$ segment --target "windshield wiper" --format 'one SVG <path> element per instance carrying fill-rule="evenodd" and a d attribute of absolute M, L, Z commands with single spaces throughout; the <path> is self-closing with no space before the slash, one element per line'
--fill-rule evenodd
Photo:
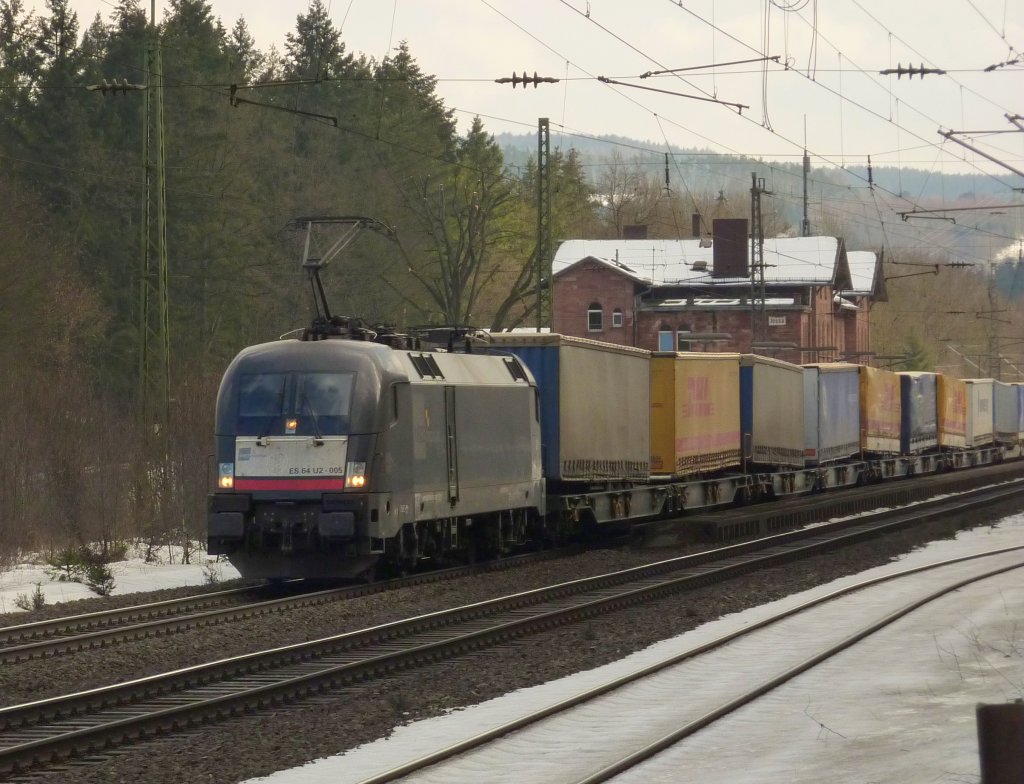
<path fill-rule="evenodd" d="M 301 401 L 308 410 L 312 420 L 315 435 L 314 446 L 321 446 L 324 444 L 323 437 L 319 428 L 318 420 L 309 399 L 304 390 L 301 392 Z"/>
<path fill-rule="evenodd" d="M 277 405 L 278 413 L 268 417 L 265 425 L 257 437 L 257 446 L 267 446 L 265 439 L 274 425 L 281 416 L 281 412 L 283 408 L 285 396 L 285 389 L 283 383 L 281 389 L 277 397 Z"/>

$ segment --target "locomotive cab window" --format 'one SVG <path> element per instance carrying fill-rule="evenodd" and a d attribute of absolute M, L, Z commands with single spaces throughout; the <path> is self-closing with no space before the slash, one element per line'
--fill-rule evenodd
<path fill-rule="evenodd" d="M 587 310 L 588 327 L 588 331 L 593 332 L 598 332 L 603 331 L 603 311 L 600 303 L 591 303 Z"/>
<path fill-rule="evenodd" d="M 237 435 L 263 436 L 288 434 L 321 436 L 326 435 L 344 435 L 348 433 L 354 374 L 346 373 L 267 373 L 242 375 L 239 385 Z M 286 420 L 294 421 L 295 427 L 286 429 Z"/>
<path fill-rule="evenodd" d="M 354 376 L 350 374 L 328 373 L 302 373 L 297 375 L 295 411 L 299 424 L 298 434 L 329 435 L 348 434 L 349 414 Z"/>
<path fill-rule="evenodd" d="M 288 385 L 288 375 L 281 373 L 270 373 L 266 374 L 244 375 L 240 379 L 238 405 L 238 435 L 267 435 L 282 418 L 285 413 Z"/>

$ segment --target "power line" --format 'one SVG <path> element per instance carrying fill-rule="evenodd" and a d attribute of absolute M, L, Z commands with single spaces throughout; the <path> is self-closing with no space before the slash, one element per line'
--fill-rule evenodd
<path fill-rule="evenodd" d="M 351 128 L 343 128 L 339 130 L 341 130 L 363 136 L 374 141 L 380 142 L 394 146 L 415 154 L 420 155 L 447 163 L 449 162 L 447 159 L 440 157 L 429 152 L 412 148 L 405 145 L 400 144 L 387 141 L 389 140 L 372 137 L 367 134 L 361 134 L 358 130 Z M 183 82 L 179 82 L 177 86 L 182 87 L 193 87 L 201 89 L 207 89 L 212 93 L 219 96 L 224 98 L 229 97 L 227 94 L 222 91 L 227 85 L 210 84 L 208 85 L 190 84 Z M 769 169 L 774 172 L 777 172 L 783 174 L 787 174 L 791 176 L 796 176 L 791 173 L 784 170 L 781 170 L 776 167 L 769 166 Z M 371 75 L 366 77 L 358 77 L 365 81 L 374 81 L 374 79 Z M 819 153 L 816 157 L 818 157 L 831 165 L 835 166 L 836 165 L 827 160 L 827 158 L 821 157 Z M 645 148 L 638 147 L 634 147 L 635 149 L 648 151 L 649 152 L 655 152 L 657 151 L 652 151 Z M 733 152 L 737 157 L 742 158 L 747 157 L 737 152 Z M 894 196 L 901 199 L 906 198 L 899 194 L 891 194 Z M 677 127 L 683 127 L 676 123 L 675 123 L 670 120 L 665 120 L 671 123 Z M 477 171 L 472 167 L 466 166 L 463 164 L 463 168 L 472 169 L 470 170 Z M 98 56 L 87 53 L 85 54 L 89 54 L 97 59 L 102 59 Z M 301 79 L 292 83 L 297 84 L 302 83 Z M 880 224 L 883 229 L 885 228 L 883 220 Z M 851 173 L 851 176 L 860 177 L 854 173 L 853 173 Z M 271 84 L 267 84 L 268 87 L 277 85 Z M 283 83 L 281 83 L 280 86 L 288 86 Z M 775 134 L 781 138 L 785 138 L 778 134 Z M 757 165 L 762 166 L 765 164 L 759 163 Z M 910 203 L 914 203 L 908 199 L 906 200 Z M 593 79 L 598 77 L 586 77 Z M 261 85 L 253 85 L 254 88 Z M 932 143 L 926 146 L 934 146 Z M 840 186 L 849 188 L 851 186 Z M 589 137 L 584 138 L 597 138 L 596 137 Z M 663 135 L 665 135 L 664 130 L 663 131 Z M 141 68 L 136 70 L 142 70 Z M 659 121 L 663 118 L 659 118 Z M 626 146 L 625 144 L 620 146 Z M 677 155 L 674 152 L 673 155 Z M 684 152 L 679 154 L 685 154 Z M 639 106 L 641 105 L 637 104 Z"/>
<path fill-rule="evenodd" d="M 795 180 L 800 179 L 802 175 L 795 171 L 789 171 L 762 161 L 752 161 L 743 156 L 737 156 L 737 160 L 691 162 L 691 165 L 703 166 L 724 165 L 732 167 L 751 165 L 767 169 L 774 174 L 790 177 Z M 664 151 L 612 139 L 605 139 L 578 131 L 568 129 L 563 126 L 562 135 L 578 138 L 657 156 L 663 155 Z M 722 153 L 686 152 L 673 152 L 669 153 L 675 158 L 681 157 L 728 158 L 729 154 Z M 960 226 L 960 228 L 976 232 L 1014 243 L 1018 238 L 976 227 Z M 811 178 L 810 182 L 818 187 L 837 188 L 853 192 L 855 187 Z M 520 124 L 516 120 L 490 115 L 476 115 L 511 124 Z M 877 226 L 884 231 L 885 227 L 880 223 L 854 222 L 866 227 Z M 936 240 L 932 239 L 926 242 L 922 241 L 921 247 L 934 248 Z M 609 165 L 605 163 L 589 163 L 583 165 L 589 168 L 595 168 Z M 904 231 L 909 227 L 898 222 L 892 222 L 892 226 Z M 829 205 L 833 212 L 844 212 L 835 208 L 835 198 L 830 198 Z M 914 202 L 900 195 L 889 192 L 895 198 L 914 204 Z M 858 179 L 865 179 L 846 168 L 846 173 Z M 646 162 L 646 165 L 662 165 L 653 160 Z M 740 180 L 739 176 L 727 174 L 730 179 Z M 951 246 L 939 245 L 947 250 L 951 252 Z M 895 208 L 887 206 L 890 212 L 895 212 Z M 470 113 L 465 110 L 455 109 L 455 111 Z M 863 207 L 864 202 L 853 202 Z M 921 233 L 915 229 L 914 233 Z"/>
<path fill-rule="evenodd" d="M 672 6 L 690 15 L 752 52 L 762 55 L 763 52 L 698 14 L 680 3 L 669 0 Z M 858 102 L 843 95 L 827 85 L 803 74 L 798 71 L 793 71 L 807 80 L 837 97 L 843 102 L 848 103 L 880 120 L 891 123 L 891 118 L 887 118 Z M 902 129 L 930 146 L 939 148 L 939 143 L 933 142 L 906 128 Z M 816 37 L 820 37 L 838 53 L 838 48 L 818 31 L 816 27 L 811 27 Z M 773 129 L 765 129 L 798 148 L 802 147 Z M 839 168 L 844 168 L 817 153 L 813 153 L 815 157 Z M 997 181 L 1002 182 L 986 172 L 972 162 L 964 161 L 982 173 L 991 177 Z M 874 81 L 873 75 L 858 66 L 857 71 Z M 911 106 L 912 109 L 926 119 L 939 125 L 939 123 Z M 808 24 L 798 12 L 797 17 Z"/>
<path fill-rule="evenodd" d="M 966 0 L 967 4 L 971 7 L 986 24 L 1002 41 L 1008 45 L 1011 53 L 1016 51 L 1013 46 L 1008 44 L 1005 33 L 1005 31 L 1000 31 L 985 15 L 975 4 L 972 0 Z"/>
<path fill-rule="evenodd" d="M 895 33 L 869 11 L 857 0 L 850 0 L 856 7 L 883 30 L 891 37 L 896 40 L 923 60 L 929 59 L 921 52 Z M 951 80 L 959 86 L 979 98 L 985 101 L 995 107 L 1002 109 L 999 105 L 986 96 L 955 80 Z M 948 69 L 946 73 L 977 72 L 975 71 L 968 71 Z M 980 69 L 981 73 L 986 69 Z M 967 0 L 970 4 L 971 0 Z"/>

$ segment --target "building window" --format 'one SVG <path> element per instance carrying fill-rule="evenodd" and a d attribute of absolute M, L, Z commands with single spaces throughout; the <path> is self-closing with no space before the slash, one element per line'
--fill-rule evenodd
<path fill-rule="evenodd" d="M 587 311 L 588 321 L 588 331 L 593 332 L 598 332 L 603 331 L 603 311 L 599 303 L 591 303 Z"/>
<path fill-rule="evenodd" d="M 674 350 L 682 352 L 691 350 L 691 344 L 688 339 L 690 332 L 689 326 L 682 325 L 677 332 L 676 339 L 677 348 Z"/>
<path fill-rule="evenodd" d="M 674 351 L 674 332 L 671 327 L 666 324 L 662 324 L 659 328 L 658 335 L 658 351 Z"/>
<path fill-rule="evenodd" d="M 623 313 L 621 309 L 617 308 L 613 310 L 612 317 L 612 321 L 611 326 L 614 328 L 621 328 L 623 325 Z"/>

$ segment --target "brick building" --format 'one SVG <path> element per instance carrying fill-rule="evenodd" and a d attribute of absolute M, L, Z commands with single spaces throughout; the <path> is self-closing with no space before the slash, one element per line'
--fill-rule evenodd
<path fill-rule="evenodd" d="M 795 363 L 842 361 L 868 363 L 871 355 L 869 314 L 873 302 L 885 299 L 880 260 L 873 252 L 846 252 L 843 240 L 832 237 L 766 238 L 763 251 L 764 287 L 750 279 L 749 240 L 737 241 L 731 259 L 726 256 L 724 240 L 572 240 L 561 243 L 553 261 L 552 295 L 553 331 L 652 350 L 724 351 L 764 354 Z M 758 328 L 752 341 L 752 323 Z"/>

